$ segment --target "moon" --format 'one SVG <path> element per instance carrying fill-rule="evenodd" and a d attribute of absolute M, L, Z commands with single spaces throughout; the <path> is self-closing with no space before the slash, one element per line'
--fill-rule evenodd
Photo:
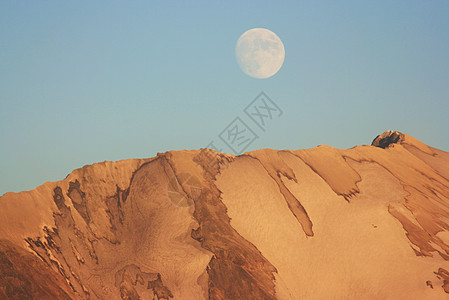
<path fill-rule="evenodd" d="M 279 71 L 283 64 L 285 56 L 285 48 L 280 38 L 273 32 L 264 28 L 253 28 L 243 33 L 237 41 L 235 52 L 237 61 L 239 66 L 244 73 L 254 78 L 263 79 L 268 78 L 274 75 Z"/>

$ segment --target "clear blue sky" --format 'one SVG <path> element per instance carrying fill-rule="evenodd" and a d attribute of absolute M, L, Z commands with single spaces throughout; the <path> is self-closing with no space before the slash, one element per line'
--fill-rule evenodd
<path fill-rule="evenodd" d="M 98 161 L 148 157 L 170 150 L 203 148 L 212 140 L 238 115 L 250 125 L 242 109 L 263 90 L 285 113 L 272 122 L 266 132 L 253 128 L 258 137 L 246 150 L 262 148 L 291 149 L 309 148 L 321 144 L 344 148 L 370 143 L 376 135 L 390 129 L 405 132 L 432 146 L 449 151 L 449 1 L 293 1 L 289 2 L 185 1 L 0 1 L 0 193 L 32 189 L 45 182 L 62 179 L 75 168 Z M 240 70 L 235 59 L 235 44 L 242 32 L 255 27 L 269 28 L 280 37 L 286 48 L 285 62 L 278 74 L 268 79 L 252 79 Z"/>

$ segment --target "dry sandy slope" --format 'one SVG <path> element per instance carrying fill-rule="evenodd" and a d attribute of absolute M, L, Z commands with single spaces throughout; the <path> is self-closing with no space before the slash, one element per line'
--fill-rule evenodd
<path fill-rule="evenodd" d="M 0 246 L 0 266 L 0 298 L 26 297 L 24 290 L 49 298 L 65 296 L 82 299 L 151 299 L 155 296 L 162 299 L 448 299 L 449 288 L 449 235 L 449 153 L 430 147 L 409 136 L 396 132 L 385 132 L 373 141 L 374 146 L 360 146 L 345 150 L 324 146 L 298 151 L 258 150 L 236 157 L 207 150 L 167 152 L 150 159 L 100 163 L 74 170 L 65 180 L 45 184 L 32 191 L 6 194 L 0 198 Z M 42 262 L 49 267 L 40 279 Z"/>

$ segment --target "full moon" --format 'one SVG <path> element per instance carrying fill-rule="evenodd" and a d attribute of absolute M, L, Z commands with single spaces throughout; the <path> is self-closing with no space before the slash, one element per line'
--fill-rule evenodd
<path fill-rule="evenodd" d="M 246 74 L 252 77 L 261 79 L 268 78 L 274 75 L 279 71 L 283 64 L 285 56 L 285 49 L 283 44 L 279 37 L 276 34 L 269 30 L 264 28 L 253 28 L 243 33 L 237 41 L 236 50 L 236 59 L 242 71 Z"/>

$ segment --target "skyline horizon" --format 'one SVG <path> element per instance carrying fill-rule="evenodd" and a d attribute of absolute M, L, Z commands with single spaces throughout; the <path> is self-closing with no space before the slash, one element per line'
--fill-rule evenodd
<path fill-rule="evenodd" d="M 323 146 L 333 148 L 339 150 L 349 150 L 358 147 L 363 147 L 367 146 L 384 148 L 373 144 L 378 138 L 387 133 L 397 133 L 405 135 L 405 137 L 409 136 L 411 138 L 432 148 L 435 148 L 421 141 L 420 139 L 403 132 L 401 132 L 394 130 L 387 130 L 375 136 L 371 142 L 366 144 L 359 144 L 346 148 L 341 148 L 326 144 L 319 144 L 309 148 L 287 149 L 263 148 L 253 149 L 239 154 L 235 154 L 231 152 L 224 152 L 216 150 L 212 148 L 206 148 L 208 147 L 193 149 L 177 149 L 169 150 L 162 152 L 158 152 L 151 156 L 135 157 L 126 158 L 115 160 L 106 160 L 89 163 L 77 167 L 69 171 L 65 176 L 55 180 L 49 180 L 43 181 L 38 185 L 25 190 L 17 191 L 7 191 L 3 193 L 0 192 L 0 197 L 6 194 L 11 193 L 15 194 L 23 192 L 29 192 L 49 183 L 59 182 L 64 180 L 76 171 L 96 164 L 121 162 L 124 161 L 138 159 L 136 160 L 156 158 L 160 155 L 172 152 L 181 152 L 185 151 L 189 152 L 194 151 L 192 152 L 199 151 L 209 149 L 227 155 L 232 155 L 236 157 L 240 157 L 240 156 L 263 150 L 286 151 L 311 150 L 315 148 Z M 436 149 L 449 153 L 443 149 L 436 148 Z M 399 142 L 391 142 L 391 144 L 395 144 Z"/>

